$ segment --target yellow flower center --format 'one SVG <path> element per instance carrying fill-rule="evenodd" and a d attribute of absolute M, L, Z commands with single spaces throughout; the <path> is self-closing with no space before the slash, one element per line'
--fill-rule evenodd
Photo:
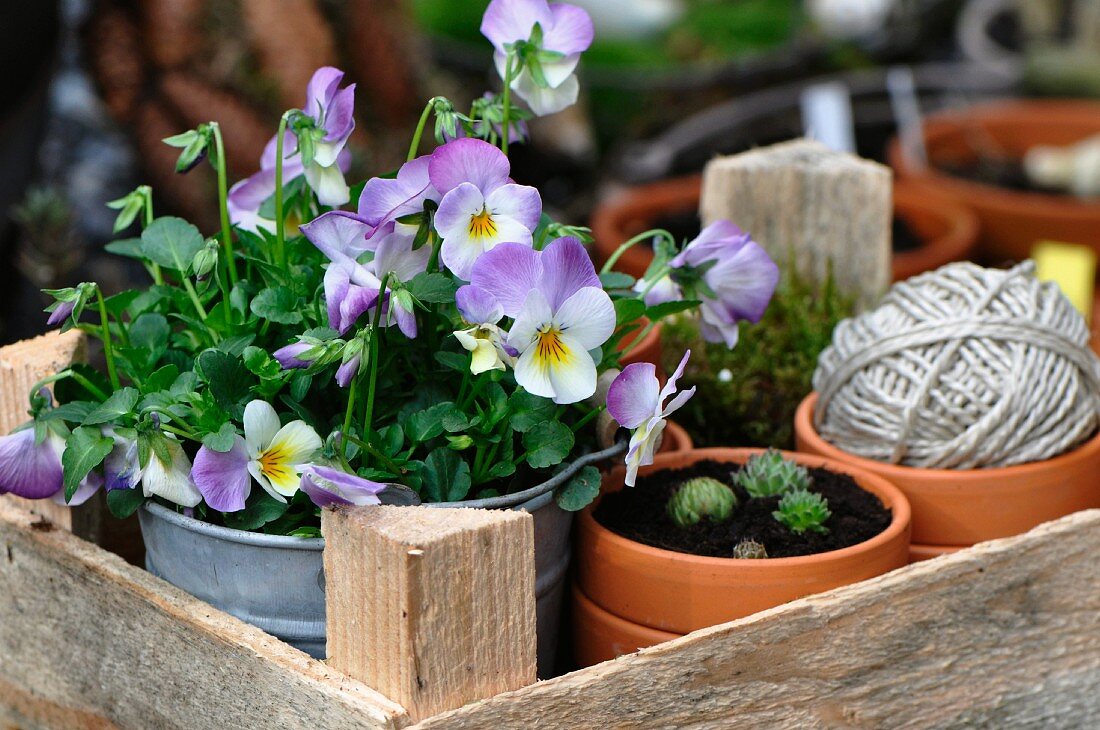
<path fill-rule="evenodd" d="M 544 329 L 540 329 L 536 336 L 538 340 L 536 354 L 540 361 L 548 364 L 553 363 L 560 364 L 566 360 L 568 352 L 561 339 L 561 331 L 548 325 Z"/>
<path fill-rule="evenodd" d="M 490 213 L 487 208 L 483 208 L 482 212 L 471 217 L 468 231 L 470 236 L 474 238 L 488 238 L 495 237 L 497 233 L 497 228 Z"/>
<path fill-rule="evenodd" d="M 287 479 L 290 475 L 289 464 L 286 463 L 287 458 L 280 447 L 276 446 L 261 453 L 258 460 L 260 465 L 261 472 L 270 479 L 275 480 Z"/>

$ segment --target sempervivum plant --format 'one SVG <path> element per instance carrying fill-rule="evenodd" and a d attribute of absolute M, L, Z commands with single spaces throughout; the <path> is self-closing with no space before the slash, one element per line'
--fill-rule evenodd
<path fill-rule="evenodd" d="M 778 450 L 769 449 L 764 452 L 749 458 L 742 469 L 736 474 L 736 483 L 743 488 L 752 497 L 756 498 L 781 495 L 791 490 L 805 490 L 810 486 L 811 480 L 808 470 L 792 461 L 786 460 Z"/>
<path fill-rule="evenodd" d="M 467 115 L 439 97 L 428 102 L 402 168 L 353 186 L 345 180 L 355 92 L 336 68 L 320 68 L 308 86 L 303 106 L 284 113 L 255 174 L 229 188 L 221 130 L 214 121 L 165 140 L 182 150 L 177 167 L 182 173 L 207 160 L 218 174 L 220 228 L 212 238 L 182 219 L 155 216 L 153 191 L 144 186 L 117 203 L 120 230 L 138 223 L 141 235 L 112 243 L 109 250 L 144 264 L 151 282 L 145 289 L 107 296 L 92 282 L 55 292 L 50 321 L 82 329 L 103 341 L 105 373 L 78 364 L 43 381 L 31 395 L 31 422 L 0 442 L 0 492 L 77 502 L 104 487 L 113 512 L 126 516 L 149 497 L 212 523 L 279 534 L 317 535 L 319 506 L 377 503 L 386 489 L 412 489 L 425 501 L 455 501 L 517 492 L 543 481 L 594 448 L 595 419 L 606 408 L 632 433 L 626 459 L 632 481 L 639 466 L 649 463 L 667 416 L 694 392 L 675 393 L 687 357 L 662 389 L 651 365 L 630 365 L 615 379 L 627 334 L 636 341 L 665 316 L 699 310 L 708 335 L 732 347 L 738 319 L 759 317 L 774 288 L 778 270 L 759 246 L 729 224 L 718 224 L 684 247 L 665 239 L 666 260 L 644 281 L 595 269 L 582 243 L 588 232 L 545 215 L 538 190 L 513 181 L 506 149 L 522 138 L 524 118 L 569 104 L 576 95 L 574 66 L 591 39 L 591 24 L 581 9 L 537 0 L 493 0 L 485 14 L 484 32 L 494 44 L 504 90 L 477 100 Z M 593 498 L 600 478 L 589 465 L 559 486 L 559 504 L 577 510 Z M 434 113 L 437 147 L 419 156 L 422 135 Z M 601 373 L 614 380 L 605 402 L 593 398 Z"/>

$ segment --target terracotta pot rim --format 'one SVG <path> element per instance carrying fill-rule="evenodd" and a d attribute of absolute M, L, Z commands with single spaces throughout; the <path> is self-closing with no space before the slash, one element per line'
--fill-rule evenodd
<path fill-rule="evenodd" d="M 1017 212 L 1021 205 L 1043 214 L 1075 218 L 1095 218 L 1100 202 L 1081 200 L 1070 195 L 1014 190 L 958 177 L 947 173 L 932 165 L 922 166 L 905 154 L 898 138 L 894 137 L 888 145 L 887 157 L 890 166 L 908 179 L 938 186 L 968 195 L 981 195 L 986 207 Z M 1006 116 L 1027 117 L 1043 115 L 1045 121 L 1055 126 L 1065 120 L 1100 119 L 1100 103 L 1081 100 L 1030 100 L 1026 101 L 992 102 L 973 106 L 961 111 L 946 111 L 930 115 L 925 119 L 923 131 L 926 147 L 931 148 L 941 139 L 955 134 L 967 121 L 982 121 Z"/>
<path fill-rule="evenodd" d="M 911 251 L 892 252 L 892 267 L 895 280 L 902 279 L 936 268 L 950 262 L 967 258 L 976 245 L 979 232 L 979 219 L 973 211 L 938 192 L 930 186 L 923 186 L 913 180 L 899 179 L 894 181 L 894 218 L 906 219 L 906 214 L 921 213 L 935 218 L 946 224 L 946 232 L 923 240 L 922 245 Z"/>
<path fill-rule="evenodd" d="M 649 546 L 619 535 L 600 524 L 592 515 L 603 494 L 578 515 L 578 530 L 588 530 L 597 539 L 617 549 L 646 559 L 689 564 L 699 567 L 729 568 L 757 572 L 809 567 L 819 564 L 843 560 L 858 554 L 871 553 L 895 540 L 908 529 L 911 521 L 911 509 L 905 494 L 886 479 L 867 470 L 827 457 L 783 451 L 784 456 L 804 465 L 823 468 L 853 477 L 859 487 L 877 496 L 891 512 L 891 522 L 882 532 L 857 544 L 839 549 L 805 556 L 759 559 L 744 559 L 703 556 Z M 641 475 L 658 471 L 666 464 L 686 454 L 695 455 L 698 460 L 709 459 L 722 462 L 741 463 L 749 456 L 764 452 L 759 448 L 712 448 L 694 448 L 688 451 L 657 454 L 652 465 L 641 470 Z M 621 481 L 626 469 L 619 465 L 604 477 L 604 481 Z"/>
<path fill-rule="evenodd" d="M 647 640 L 652 639 L 652 645 L 680 638 L 686 634 L 654 628 L 625 618 L 611 612 L 601 606 L 589 597 L 574 579 L 571 583 L 571 590 L 573 601 L 582 606 L 584 610 L 597 615 L 607 623 L 622 631 L 633 633 L 640 633 L 649 635 Z"/>
<path fill-rule="evenodd" d="M 923 491 L 944 491 L 953 492 L 972 487 L 974 482 L 990 482 L 982 486 L 986 491 L 995 493 L 998 489 L 998 484 L 1009 477 L 1024 477 L 1041 471 L 1060 468 L 1079 461 L 1093 458 L 1100 450 L 1100 431 L 1073 450 L 1045 460 L 1010 466 L 981 469 L 945 469 L 916 467 L 880 462 L 846 452 L 828 442 L 818 434 L 813 424 L 812 414 L 818 395 L 815 391 L 805 397 L 796 410 L 795 421 L 795 430 L 798 437 L 809 443 L 811 448 L 830 459 L 848 463 L 861 470 L 874 470 L 889 479 L 898 478 L 908 485 L 907 489 L 919 488 Z M 912 483 L 918 474 L 925 476 L 920 487 L 913 487 Z"/>

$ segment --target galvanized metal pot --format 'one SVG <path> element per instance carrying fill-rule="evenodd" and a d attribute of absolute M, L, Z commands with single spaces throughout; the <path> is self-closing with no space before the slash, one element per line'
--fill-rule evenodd
<path fill-rule="evenodd" d="M 146 567 L 148 571 L 218 608 L 260 628 L 317 658 L 325 657 L 325 603 L 322 553 L 324 540 L 258 534 L 212 525 L 177 513 L 151 501 L 138 512 L 146 547 Z M 539 676 L 547 677 L 553 674 L 564 589 L 564 578 L 570 559 L 570 532 L 574 514 L 561 509 L 554 500 L 552 489 L 526 500 L 521 493 L 519 503 L 485 505 L 475 501 L 449 503 L 440 507 L 499 507 L 525 510 L 533 514 L 536 572 L 536 603 Z"/>

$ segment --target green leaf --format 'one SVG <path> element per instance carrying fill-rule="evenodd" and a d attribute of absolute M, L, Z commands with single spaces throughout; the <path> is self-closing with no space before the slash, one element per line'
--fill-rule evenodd
<path fill-rule="evenodd" d="M 202 439 L 202 443 L 208 448 L 214 451 L 222 453 L 230 451 L 236 443 L 237 432 L 231 422 L 224 422 L 218 431 L 206 434 Z"/>
<path fill-rule="evenodd" d="M 113 448 L 113 440 L 102 435 L 99 429 L 83 426 L 74 430 L 66 442 L 66 447 L 62 456 L 64 476 L 65 499 L 69 500 L 76 491 L 80 483 L 92 470 L 100 465 Z"/>
<path fill-rule="evenodd" d="M 670 301 L 655 305 L 647 308 L 645 312 L 646 317 L 655 322 L 673 314 L 694 309 L 701 303 L 697 300 L 684 300 L 682 301 Z"/>
<path fill-rule="evenodd" d="M 301 323 L 303 319 L 299 306 L 299 298 L 288 288 L 282 286 L 263 289 L 251 302 L 251 311 L 259 317 L 284 325 L 292 325 Z"/>
<path fill-rule="evenodd" d="M 217 403 L 231 414 L 236 415 L 240 410 L 239 406 L 250 394 L 253 376 L 238 359 L 218 350 L 206 350 L 198 357 L 196 364 L 202 378 L 207 384 Z"/>
<path fill-rule="evenodd" d="M 96 400 L 103 396 L 89 391 L 74 378 L 66 378 L 55 382 L 54 387 L 54 396 L 59 403 L 67 403 L 71 401 L 86 400 L 91 396 Z M 74 363 L 68 368 L 82 376 L 98 388 L 103 393 L 111 393 L 112 387 L 105 375 L 86 363 Z"/>
<path fill-rule="evenodd" d="M 434 355 L 435 360 L 440 364 L 449 369 L 455 370 L 459 372 L 464 372 L 468 370 L 470 366 L 470 355 L 467 353 L 460 353 L 445 351 L 436 351 Z"/>
<path fill-rule="evenodd" d="M 300 371 L 296 371 L 290 381 L 290 397 L 295 401 L 301 401 L 305 399 L 308 394 L 312 384 L 313 376 L 308 373 Z"/>
<path fill-rule="evenodd" d="M 425 460 L 421 475 L 423 479 L 421 494 L 424 499 L 435 502 L 458 501 L 466 497 L 472 484 L 468 464 L 455 452 L 446 447 L 441 447 L 432 451 Z"/>
<path fill-rule="evenodd" d="M 261 378 L 266 380 L 278 378 L 282 373 L 282 369 L 278 361 L 265 350 L 254 346 L 250 346 L 245 348 L 242 354 L 244 364 L 250 371 Z"/>
<path fill-rule="evenodd" d="M 500 479 L 508 477 L 515 473 L 516 467 L 511 461 L 499 461 L 490 468 L 488 473 L 490 477 Z"/>
<path fill-rule="evenodd" d="M 614 304 L 616 315 L 616 325 L 620 326 L 624 324 L 636 321 L 645 314 L 646 306 L 642 300 L 634 298 L 617 299 Z"/>
<path fill-rule="evenodd" d="M 169 390 L 178 379 L 180 372 L 179 368 L 173 364 L 167 364 L 157 370 L 148 377 L 144 382 L 144 389 L 148 392 L 164 390 Z"/>
<path fill-rule="evenodd" d="M 458 286 L 449 276 L 436 272 L 431 273 L 421 272 L 408 282 L 407 287 L 410 293 L 419 300 L 426 303 L 453 303 Z"/>
<path fill-rule="evenodd" d="M 593 501 L 599 492 L 601 484 L 601 476 L 599 470 L 593 466 L 586 466 L 571 478 L 566 484 L 559 488 L 555 494 L 555 498 L 559 506 L 565 511 L 574 512 L 581 510 Z"/>
<path fill-rule="evenodd" d="M 289 505 L 273 498 L 261 489 L 253 489 L 245 508 L 237 512 L 222 514 L 226 526 L 235 529 L 249 531 L 256 530 L 266 524 L 281 517 L 287 512 Z"/>
<path fill-rule="evenodd" d="M 45 411 L 38 416 L 38 420 L 60 420 L 72 423 L 82 423 L 87 416 L 97 407 L 97 404 L 89 401 L 72 401 Z"/>
<path fill-rule="evenodd" d="M 84 419 L 84 425 L 96 425 L 111 422 L 123 416 L 133 413 L 139 399 L 139 393 L 135 388 L 125 387 L 113 393 Z"/>
<path fill-rule="evenodd" d="M 143 232 L 141 238 L 141 251 L 145 257 L 163 267 L 186 273 L 195 255 L 204 245 L 204 239 L 198 228 L 182 219 L 174 217 L 162 217 L 155 220 Z"/>
<path fill-rule="evenodd" d="M 554 466 L 560 463 L 568 456 L 574 445 L 574 437 L 572 431 L 566 426 L 557 420 L 545 420 L 534 425 L 524 433 L 523 443 L 527 453 L 526 459 L 529 465 L 535 468 L 542 468 Z"/>
<path fill-rule="evenodd" d="M 509 399 L 509 406 L 512 414 L 510 424 L 513 430 L 524 433 L 539 423 L 553 419 L 556 412 L 557 406 L 550 400 L 522 390 L 518 390 Z"/>
<path fill-rule="evenodd" d="M 634 277 L 621 272 L 612 271 L 598 275 L 604 290 L 626 289 L 630 289 L 636 281 Z"/>
<path fill-rule="evenodd" d="M 106 498 L 108 508 L 112 515 L 119 519 L 125 519 L 129 517 L 146 501 L 142 490 L 135 487 L 128 489 L 117 489 L 109 491 Z"/>
<path fill-rule="evenodd" d="M 117 319 L 121 319 L 122 314 L 127 311 L 140 294 L 137 290 L 127 290 L 106 298 L 104 302 L 108 312 Z"/>
<path fill-rule="evenodd" d="M 445 417 L 457 408 L 453 402 L 444 402 L 412 414 L 405 425 L 405 429 L 413 443 L 422 443 L 440 435 L 446 430 L 445 423 Z"/>
<path fill-rule="evenodd" d="M 105 245 L 105 250 L 116 255 L 137 259 L 144 259 L 145 255 L 142 249 L 142 239 L 138 238 L 129 238 L 110 242 Z"/>

